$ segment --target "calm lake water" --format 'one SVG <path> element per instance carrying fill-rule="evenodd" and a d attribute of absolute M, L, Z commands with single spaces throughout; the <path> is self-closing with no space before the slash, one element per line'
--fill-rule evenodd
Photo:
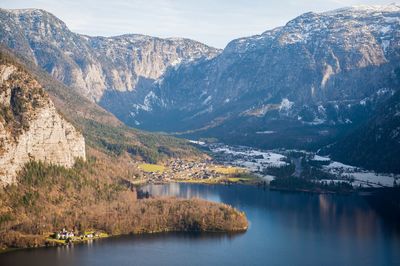
<path fill-rule="evenodd" d="M 13 252 L 0 255 L 0 265 L 116 265 L 286 265 L 400 265 L 400 232 L 397 221 L 387 220 L 362 197 L 356 196 L 326 195 L 317 195 L 298 193 L 285 193 L 249 186 L 217 186 L 186 184 L 170 184 L 168 185 L 152 185 L 144 188 L 154 195 L 170 195 L 189 198 L 198 197 L 214 201 L 227 203 L 245 211 L 250 223 L 250 228 L 246 233 L 230 235 L 222 234 L 200 234 L 178 233 L 119 237 L 95 241 L 87 245 L 77 245 L 70 247 L 34 249 Z"/>

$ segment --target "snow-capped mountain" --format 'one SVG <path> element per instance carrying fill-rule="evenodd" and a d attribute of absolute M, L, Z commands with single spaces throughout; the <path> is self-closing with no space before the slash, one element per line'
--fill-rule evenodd
<path fill-rule="evenodd" d="M 276 147 L 317 148 L 335 141 L 375 115 L 377 107 L 393 96 L 399 88 L 395 73 L 400 67 L 400 5 L 393 4 L 385 6 L 362 6 L 345 8 L 323 13 L 306 13 L 290 21 L 284 26 L 267 31 L 259 35 L 234 40 L 222 51 L 188 39 L 163 39 L 140 35 L 125 35 L 114 37 L 93 37 L 76 34 L 70 31 L 64 23 L 52 15 L 42 10 L 0 10 L 0 42 L 35 62 L 57 78 L 103 106 L 129 125 L 151 130 L 173 132 L 180 135 L 194 137 L 216 137 L 228 143 L 251 145 L 267 148 Z"/>
<path fill-rule="evenodd" d="M 11 48 L 35 62 L 59 80 L 76 89 L 82 94 L 96 101 L 100 100 L 105 90 L 130 91 L 135 89 L 142 80 L 156 80 L 169 68 L 183 62 L 192 61 L 201 58 L 211 58 L 218 54 L 218 50 L 192 40 L 179 38 L 172 38 L 164 39 L 141 35 L 126 35 L 114 37 L 93 37 L 77 34 L 70 31 L 64 22 L 46 11 L 37 9 L 26 9 L 12 10 L 0 9 L 0 42 Z"/>
<path fill-rule="evenodd" d="M 394 83 L 394 70 L 400 66 L 400 6 L 393 4 L 386 6 L 361 6 L 341 9 L 323 13 L 306 13 L 288 22 L 285 26 L 270 30 L 258 35 L 231 41 L 221 54 L 210 60 L 197 61 L 190 64 L 183 64 L 167 72 L 157 86 L 132 98 L 130 102 L 137 101 L 127 112 L 113 111 L 126 122 L 147 129 L 189 133 L 193 136 L 218 136 L 227 141 L 273 145 L 305 146 L 314 143 L 316 139 L 328 143 L 345 129 L 353 127 L 370 116 L 377 104 L 392 96 L 397 87 Z M 270 134 L 268 138 L 255 132 L 270 131 L 276 132 L 275 137 Z"/>

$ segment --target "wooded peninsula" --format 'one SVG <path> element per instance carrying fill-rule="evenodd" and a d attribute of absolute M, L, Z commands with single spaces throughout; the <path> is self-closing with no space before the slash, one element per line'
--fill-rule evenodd
<path fill-rule="evenodd" d="M 105 178 L 99 179 L 95 178 L 96 172 L 101 170 L 104 166 L 100 160 L 93 157 L 86 162 L 78 161 L 73 169 L 31 161 L 20 173 L 19 184 L 2 190 L 0 194 L 0 244 L 2 249 L 37 247 L 55 244 L 48 240 L 48 236 L 64 228 L 70 229 L 77 233 L 91 230 L 104 232 L 108 235 L 135 234 L 179 231 L 202 232 L 233 232 L 246 231 L 248 224 L 245 214 L 225 204 L 214 203 L 199 199 L 157 198 L 139 198 L 136 187 L 127 186 L 122 182 Z M 115 169 L 109 166 L 108 171 Z"/>

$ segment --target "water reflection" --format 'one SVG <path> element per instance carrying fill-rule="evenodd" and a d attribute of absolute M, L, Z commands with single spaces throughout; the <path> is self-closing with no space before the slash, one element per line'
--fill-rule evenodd
<path fill-rule="evenodd" d="M 184 185 L 177 183 L 173 183 L 166 185 L 147 185 L 141 188 L 146 191 L 150 193 L 150 195 L 165 196 L 174 196 L 182 198 L 201 198 L 216 202 L 221 202 L 219 195 L 210 191 L 204 191 L 193 189 L 189 186 Z"/>
<path fill-rule="evenodd" d="M 151 194 L 158 196 L 174 196 L 186 198 L 197 197 L 201 197 L 210 200 L 230 204 L 240 209 L 245 210 L 250 221 L 254 220 L 258 221 L 259 211 L 263 210 L 262 216 L 273 217 L 278 224 L 295 233 L 295 231 L 323 232 L 324 235 L 329 235 L 331 232 L 341 237 L 352 237 L 361 240 L 381 233 L 383 223 L 387 223 L 370 205 L 364 198 L 356 195 L 346 195 L 314 194 L 270 191 L 259 188 L 248 186 L 234 186 L 171 184 L 166 185 L 150 185 L 143 188 Z M 397 231 L 400 227 L 384 227 L 398 239 L 399 235 Z M 259 224 L 252 223 L 253 228 Z"/>
<path fill-rule="evenodd" d="M 249 186 L 230 186 L 183 184 L 170 184 L 168 185 L 151 185 L 143 188 L 153 195 L 164 196 L 175 196 L 187 198 L 198 197 L 229 204 L 244 211 L 250 222 L 250 230 L 241 234 L 203 234 L 179 233 L 127 236 L 95 241 L 89 245 L 75 245 L 71 247 L 28 250 L 0 255 L 0 265 L 173 265 L 380 265 L 400 265 L 400 244 L 398 224 L 388 223 L 386 219 L 361 196 L 319 195 L 296 193 L 285 193 Z"/>

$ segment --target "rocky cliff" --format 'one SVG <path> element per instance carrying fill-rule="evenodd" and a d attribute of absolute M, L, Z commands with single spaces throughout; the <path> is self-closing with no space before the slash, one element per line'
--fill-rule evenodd
<path fill-rule="evenodd" d="M 164 39 L 153 37 L 133 34 L 114 37 L 92 37 L 71 32 L 63 22 L 53 15 L 43 10 L 33 9 L 10 10 L 0 9 L 0 42 L 11 48 L 18 53 L 23 55 L 43 68 L 54 77 L 65 84 L 74 88 L 80 93 L 93 100 L 99 101 L 106 90 L 131 91 L 138 87 L 158 79 L 169 67 L 173 67 L 181 63 L 203 58 L 211 58 L 218 54 L 219 50 L 189 39 L 175 38 Z"/>
<path fill-rule="evenodd" d="M 167 72 L 159 83 L 133 100 L 137 101 L 124 113 L 120 113 L 122 108 L 113 111 L 127 123 L 147 129 L 175 132 L 180 131 L 195 136 L 216 136 L 225 140 L 240 142 L 244 144 L 258 143 L 267 147 L 277 146 L 304 147 L 311 145 L 317 146 L 333 140 L 345 130 L 349 129 L 369 117 L 378 104 L 388 99 L 396 88 L 394 84 L 394 71 L 400 67 L 400 6 L 393 4 L 386 6 L 363 6 L 340 9 L 324 13 L 306 13 L 288 22 L 285 26 L 270 30 L 258 35 L 231 41 L 221 54 L 210 60 L 197 61 L 190 64 L 184 64 Z M 268 136 L 261 132 L 269 132 Z"/>
<path fill-rule="evenodd" d="M 52 102 L 39 83 L 29 74 L 19 66 L 9 62 L 0 56 L 0 175 L 0 185 L 15 183 L 17 174 L 24 164 L 32 160 L 38 160 L 68 167 L 73 167 L 76 158 L 80 158 L 85 159 L 85 141 L 81 133 L 76 130 L 73 126 L 58 114 Z"/>
<path fill-rule="evenodd" d="M 202 137 L 216 137 L 225 142 L 269 148 L 282 147 L 316 149 L 334 142 L 372 117 L 378 106 L 394 95 L 397 89 L 394 72 L 400 67 L 400 6 L 396 4 L 382 6 L 362 6 L 346 8 L 323 13 L 306 13 L 290 21 L 284 26 L 267 31 L 259 35 L 233 40 L 222 52 L 193 41 L 184 39 L 162 39 L 139 35 L 126 35 L 108 38 L 86 36 L 72 33 L 61 20 L 42 10 L 0 10 L 0 41 L 18 53 L 35 62 L 58 80 L 75 88 L 79 93 L 97 101 L 128 125 L 150 130 L 172 132 L 191 138 Z"/>

